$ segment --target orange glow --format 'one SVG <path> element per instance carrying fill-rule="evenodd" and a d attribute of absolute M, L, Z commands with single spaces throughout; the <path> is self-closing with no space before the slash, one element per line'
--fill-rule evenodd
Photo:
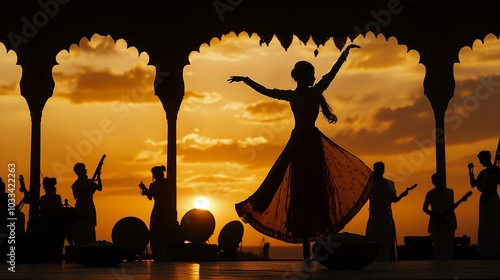
<path fill-rule="evenodd" d="M 195 198 L 194 203 L 194 207 L 200 209 L 209 210 L 210 208 L 210 202 L 207 198 L 203 197 L 198 197 L 200 198 Z"/>
<path fill-rule="evenodd" d="M 258 36 L 249 37 L 243 33 L 238 37 L 232 34 L 213 40 L 190 55 L 190 64 L 183 69 L 186 92 L 177 119 L 177 201 L 178 221 L 190 209 L 208 207 L 216 220 L 216 229 L 209 241 L 215 245 L 220 229 L 228 222 L 239 219 L 233 205 L 245 199 L 257 189 L 286 143 L 293 127 L 293 119 L 288 104 L 259 95 L 241 84 L 230 84 L 226 81 L 231 74 L 248 76 L 270 88 L 292 89 L 295 85 L 289 73 L 297 60 L 308 60 L 315 66 L 317 80 L 333 65 L 340 53 L 331 41 L 320 47 L 318 56 L 314 56 L 315 45 L 312 41 L 305 46 L 296 38 L 286 52 L 275 39 L 267 46 L 260 46 Z M 125 39 L 110 43 L 113 38 L 95 35 L 90 39 L 83 39 L 60 53 L 53 71 L 56 87 L 53 95 L 45 105 L 42 122 L 41 168 L 43 176 L 57 177 L 57 192 L 74 207 L 71 185 L 76 178 L 71 168 L 77 160 L 86 163 L 90 177 L 102 155 L 107 154 L 102 170 L 103 190 L 94 195 L 98 218 L 97 235 L 98 240 L 111 240 L 111 231 L 116 222 L 126 216 L 140 217 L 148 226 L 153 202 L 141 195 L 138 184 L 151 182 L 151 168 L 156 165 L 166 165 L 167 126 L 164 108 L 153 92 L 154 67 L 147 64 L 149 55 L 127 45 Z M 430 177 L 435 171 L 435 157 L 433 137 L 434 121 L 431 105 L 423 93 L 424 66 L 419 63 L 419 54 L 399 44 L 394 38 L 369 35 L 353 40 L 362 47 L 353 51 L 325 95 L 339 118 L 338 124 L 330 125 L 319 116 L 317 126 L 333 141 L 359 157 L 370 167 L 377 161 L 385 161 L 387 177 L 395 181 L 398 194 L 417 182 L 419 186 L 393 207 L 398 242 L 402 244 L 406 235 L 427 235 L 428 217 L 421 211 L 426 192 L 432 188 Z M 495 148 L 499 137 L 498 128 L 493 126 L 491 121 L 500 119 L 497 69 L 500 65 L 500 42 L 492 35 L 460 52 L 460 62 L 455 65 L 456 90 L 448 108 L 446 123 L 447 184 L 454 189 L 456 201 L 468 190 L 467 162 L 473 162 L 479 166 L 476 156 L 479 150 Z M 0 138 L 1 167 L 15 161 L 18 174 L 23 174 L 28 183 L 30 160 L 30 114 L 25 100 L 19 93 L 20 67 L 16 65 L 16 56 L 0 43 L 0 120 L 4 137 Z M 456 210 L 458 221 L 456 236 L 468 235 L 476 243 L 479 192 L 473 190 L 474 194 Z M 364 234 L 368 213 L 366 205 L 343 231 Z M 245 224 L 243 246 L 259 246 L 263 236 Z M 267 237 L 272 246 L 290 245 Z M 29 205 L 22 209 L 28 217 Z M 490 88 L 484 85 L 485 81 L 492 81 Z M 6 174 L 4 170 L 0 175 L 5 180 Z"/>

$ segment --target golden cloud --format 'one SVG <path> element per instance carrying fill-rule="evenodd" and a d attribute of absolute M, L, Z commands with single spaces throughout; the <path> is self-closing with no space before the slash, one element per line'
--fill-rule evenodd
<path fill-rule="evenodd" d="M 343 130 L 335 135 L 334 140 L 340 143 L 347 143 L 352 147 L 356 147 L 357 153 L 370 154 L 391 154 L 406 153 L 426 147 L 434 148 L 435 142 L 435 124 L 434 117 L 429 100 L 422 95 L 417 98 L 413 104 L 394 108 L 387 106 L 379 108 L 372 114 L 368 116 L 356 115 L 344 120 L 348 127 L 361 120 L 366 122 L 363 129 L 356 130 L 349 128 Z M 446 140 L 448 144 L 464 144 L 500 136 L 500 127 L 496 124 L 500 118 L 498 107 L 500 103 L 500 76 L 489 76 L 457 82 L 454 96 L 450 102 L 446 113 L 445 126 Z M 384 130 L 376 129 L 384 125 Z"/>
<path fill-rule="evenodd" d="M 229 139 L 218 139 L 202 136 L 196 133 L 192 133 L 183 137 L 178 143 L 178 156 L 182 158 L 182 163 L 235 162 L 253 168 L 265 166 L 269 167 L 277 157 L 284 147 L 275 145 L 269 144 L 264 139 L 252 140 L 246 139 L 241 141 Z"/>
<path fill-rule="evenodd" d="M 74 74 L 67 74 L 59 72 L 54 73 L 54 78 L 56 82 L 56 89 L 53 97 L 61 97 L 69 99 L 72 103 L 99 102 L 106 102 L 119 101 L 132 103 L 155 102 L 159 102 L 159 100 L 155 95 L 153 87 L 154 79 L 154 74 L 148 69 L 141 66 L 138 66 L 122 73 L 116 73 L 108 69 L 95 71 L 84 67 Z"/>
<path fill-rule="evenodd" d="M 14 83 L 0 83 L 0 96 L 3 95 L 20 95 L 20 92 L 19 85 Z"/>
<path fill-rule="evenodd" d="M 247 105 L 244 109 L 242 117 L 253 122 L 263 123 L 276 122 L 280 121 L 289 120 L 292 116 L 289 104 L 287 102 L 277 101 L 272 100 L 270 101 L 261 101 Z"/>

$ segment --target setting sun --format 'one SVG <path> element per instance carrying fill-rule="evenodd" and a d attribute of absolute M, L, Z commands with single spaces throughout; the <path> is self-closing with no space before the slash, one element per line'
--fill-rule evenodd
<path fill-rule="evenodd" d="M 205 197 L 198 197 L 200 198 L 196 198 L 194 202 L 194 206 L 195 208 L 208 210 L 210 207 L 210 201 Z"/>

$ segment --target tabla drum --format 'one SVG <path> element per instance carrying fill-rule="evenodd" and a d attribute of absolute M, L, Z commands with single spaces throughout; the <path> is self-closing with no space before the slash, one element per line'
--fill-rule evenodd
<path fill-rule="evenodd" d="M 119 220 L 114 226 L 112 230 L 112 239 L 113 243 L 121 245 L 123 248 L 124 254 L 130 255 L 139 254 L 145 250 L 149 242 L 149 231 L 147 226 L 140 218 L 129 216 L 131 217 L 125 217 Z"/>
<path fill-rule="evenodd" d="M 323 238 L 318 239 L 313 245 L 313 253 L 317 261 L 328 269 L 337 270 L 350 269 L 348 270 L 361 269 L 373 263 L 377 259 L 379 251 L 379 246 L 378 242 L 362 235 L 347 233 L 342 233 L 338 234 L 333 234 Z"/>
<path fill-rule="evenodd" d="M 181 220 L 180 226 L 181 230 L 184 240 L 193 243 L 202 243 L 206 242 L 213 233 L 215 228 L 215 219 L 211 212 L 207 210 L 194 208 L 190 210 L 185 214 Z"/>
<path fill-rule="evenodd" d="M 244 229 L 243 225 L 239 220 L 235 220 L 226 224 L 221 230 L 218 237 L 218 244 L 220 249 L 224 251 L 225 250 L 233 250 L 237 248 L 241 242 L 243 237 Z"/>

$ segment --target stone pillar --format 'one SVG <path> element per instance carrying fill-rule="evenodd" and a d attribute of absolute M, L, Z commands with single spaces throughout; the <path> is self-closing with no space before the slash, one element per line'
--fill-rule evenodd
<path fill-rule="evenodd" d="M 429 57 L 424 55 L 421 60 L 426 68 L 426 72 L 423 84 L 424 86 L 424 93 L 429 100 L 433 109 L 435 120 L 436 164 L 436 172 L 442 173 L 446 181 L 446 163 L 445 140 L 446 139 L 444 117 L 450 100 L 453 96 L 455 87 L 454 71 L 455 53 L 449 49 L 443 48 L 443 50 L 447 50 L 447 53 L 443 52 L 435 51 Z"/>
<path fill-rule="evenodd" d="M 168 207 L 168 213 L 165 213 L 165 223 L 168 228 L 169 235 L 167 239 L 167 245 L 166 252 L 160 254 L 153 252 L 153 256 L 155 260 L 176 260 L 176 250 L 183 244 L 183 240 L 177 215 L 177 194 L 176 189 L 177 177 L 176 175 L 177 171 L 176 156 L 177 152 L 176 145 L 177 136 L 176 129 L 176 125 L 177 117 L 184 94 L 185 88 L 183 78 L 183 73 L 184 63 L 177 63 L 170 60 L 163 60 L 156 64 L 155 93 L 161 101 L 166 112 L 167 126 L 167 164 L 166 164 L 168 187 L 175 188 L 172 193 L 173 197 L 166 198 L 169 203 Z"/>
<path fill-rule="evenodd" d="M 29 188 L 29 219 L 28 223 L 27 234 L 31 233 L 36 234 L 36 225 L 39 215 L 39 210 L 40 190 L 41 184 L 40 180 L 41 160 L 41 128 L 42 112 L 47 100 L 52 96 L 55 84 L 52 75 L 52 67 L 56 63 L 54 57 L 40 57 L 43 55 L 35 51 L 26 55 L 19 55 L 19 62 L 23 70 L 20 85 L 21 94 L 26 100 L 30 111 L 31 119 L 31 148 L 30 165 Z"/>

